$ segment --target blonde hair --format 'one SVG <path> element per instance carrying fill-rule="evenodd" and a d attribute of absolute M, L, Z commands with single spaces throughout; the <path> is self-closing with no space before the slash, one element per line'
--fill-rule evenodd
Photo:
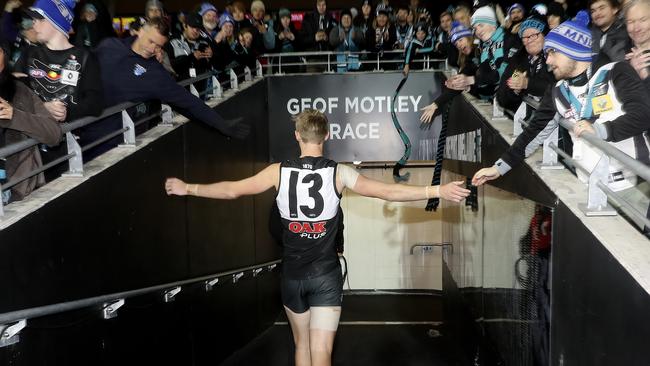
<path fill-rule="evenodd" d="M 326 116 L 322 113 L 313 109 L 307 109 L 292 118 L 296 125 L 296 130 L 299 134 L 303 143 L 312 143 L 319 144 L 324 141 L 328 133 L 328 121 Z"/>
<path fill-rule="evenodd" d="M 260 0 L 256 0 L 251 3 L 251 11 L 255 11 L 256 9 L 260 9 L 263 11 L 265 11 L 265 7 L 264 3 Z"/>

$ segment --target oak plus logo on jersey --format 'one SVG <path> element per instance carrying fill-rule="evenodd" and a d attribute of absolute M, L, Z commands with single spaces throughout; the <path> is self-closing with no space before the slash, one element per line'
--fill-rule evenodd
<path fill-rule="evenodd" d="M 291 232 L 296 234 L 300 234 L 300 238 L 313 239 L 318 239 L 324 237 L 327 233 L 326 225 L 326 221 L 322 221 L 320 222 L 290 222 L 288 227 Z"/>

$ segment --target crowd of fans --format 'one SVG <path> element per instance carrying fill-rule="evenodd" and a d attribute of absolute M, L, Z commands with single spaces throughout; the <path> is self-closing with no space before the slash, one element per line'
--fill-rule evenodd
<path fill-rule="evenodd" d="M 650 84 L 648 65 L 650 61 L 650 0 L 590 0 L 583 10 L 573 12 L 564 0 L 538 4 L 529 9 L 516 2 L 506 9 L 484 0 L 477 0 L 472 4 L 456 4 L 435 16 L 417 0 L 411 0 L 408 5 L 391 6 L 388 0 L 365 0 L 350 9 L 328 9 L 326 0 L 315 0 L 314 9 L 298 22 L 287 8 L 267 10 L 263 1 L 255 0 L 248 7 L 240 0 L 230 1 L 223 10 L 206 1 L 185 12 L 169 15 L 160 0 L 148 0 L 142 17 L 130 24 L 127 34 L 116 34 L 103 0 L 39 0 L 26 10 L 19 0 L 7 1 L 0 24 L 0 65 L 2 89 L 0 109 L 1 145 L 31 136 L 43 143 L 39 148 L 8 158 L 0 169 L 0 182 L 66 154 L 59 124 L 86 116 L 98 116 L 104 108 L 126 101 L 148 102 L 145 114 L 165 103 L 230 135 L 245 137 L 248 128 L 237 120 L 224 120 L 175 82 L 209 72 L 216 73 L 246 66 L 253 69 L 261 55 L 302 51 L 351 51 L 337 56 L 335 69 L 340 72 L 368 69 L 364 60 L 376 54 L 396 61 L 386 68 L 401 69 L 406 74 L 422 65 L 419 61 L 426 55 L 447 60 L 459 72 L 446 80 L 441 95 L 422 112 L 421 121 L 430 122 L 454 96 L 466 91 L 486 100 L 495 100 L 502 106 L 534 119 L 530 127 L 494 167 L 480 172 L 475 178 L 477 185 L 504 174 L 526 155 L 529 145 L 557 116 L 575 119 L 577 131 L 561 130 L 561 148 L 592 159 L 587 147 L 574 148 L 575 136 L 587 131 L 615 144 L 632 157 L 650 163 L 646 133 L 650 126 Z M 115 116 L 74 132 L 83 146 L 122 125 Z M 39 175 L 3 194 L 3 201 L 19 200 L 44 181 Z M 637 184 L 635 176 L 622 167 L 612 173 L 612 184 L 623 189 Z M 117 140 L 101 145 L 83 156 L 89 160 L 117 144 Z M 535 112 L 521 102 L 525 95 L 541 102 L 542 107 Z M 135 120 L 144 111 L 140 106 L 128 111 Z M 28 99 L 23 86 L 30 88 L 39 98 Z M 302 62 L 306 59 L 288 55 L 284 62 Z M 205 80 L 198 90 L 210 88 L 211 80 Z M 308 66 L 295 70 L 316 71 Z M 262 62 L 275 62 L 271 56 Z"/>

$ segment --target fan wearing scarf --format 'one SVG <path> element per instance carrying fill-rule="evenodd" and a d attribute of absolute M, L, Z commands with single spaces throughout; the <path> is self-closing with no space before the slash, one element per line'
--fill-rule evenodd
<path fill-rule="evenodd" d="M 548 65 L 558 81 L 554 87 L 548 89 L 534 118 L 510 148 L 492 167 L 479 170 L 473 177 L 473 184 L 480 185 L 503 175 L 523 160 L 526 146 L 550 123 L 557 123 L 555 119 L 564 118 L 574 123 L 571 135 L 573 142 L 572 155 L 587 171 L 592 171 L 600 159 L 601 152 L 582 139 L 575 139 L 585 133 L 593 133 L 635 159 L 650 165 L 647 140 L 642 134 L 650 128 L 650 122 L 647 118 L 650 112 L 650 98 L 633 68 L 626 62 L 611 62 L 604 56 L 592 61 L 592 37 L 584 17 L 572 21 L 567 21 L 551 31 L 547 36 L 544 45 Z M 636 186 L 637 176 L 613 158 L 610 162 L 610 174 L 608 187 L 614 191 L 624 191 Z M 578 176 L 584 183 L 589 178 L 579 171 Z"/>
<path fill-rule="evenodd" d="M 430 54 L 434 51 L 434 38 L 429 33 L 429 26 L 425 23 L 418 23 L 415 28 L 415 38 L 410 42 L 407 50 L 404 64 L 403 73 L 405 76 L 409 74 L 413 61 L 416 60 L 422 61 L 425 55 Z M 425 64 L 420 63 L 418 68 L 422 69 Z"/>
<path fill-rule="evenodd" d="M 545 19 L 535 15 L 522 22 L 518 33 L 524 45 L 510 60 L 509 64 L 505 71 L 496 94 L 499 105 L 510 110 L 517 110 L 522 104 L 522 108 L 526 108 L 522 101 L 522 96 L 530 96 L 539 101 L 543 96 L 547 88 L 556 82 L 552 73 L 547 69 L 546 56 L 543 51 L 545 36 L 548 32 L 548 28 Z"/>
<path fill-rule="evenodd" d="M 490 6 L 483 6 L 476 10 L 471 19 L 472 27 L 476 36 L 481 42 L 481 54 L 479 67 L 474 77 L 469 77 L 459 81 L 454 87 L 461 90 L 474 85 L 480 90 L 480 98 L 486 100 L 492 99 L 508 64 L 509 60 L 521 47 L 521 41 L 517 35 L 510 34 L 503 28 L 498 26 L 495 10 Z"/>

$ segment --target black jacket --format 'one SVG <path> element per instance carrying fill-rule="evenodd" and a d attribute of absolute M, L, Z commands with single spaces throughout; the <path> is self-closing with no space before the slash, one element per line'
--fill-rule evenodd
<path fill-rule="evenodd" d="M 538 58 L 533 61 L 523 47 L 516 55 L 511 58 L 507 68 L 503 75 L 496 95 L 499 105 L 505 108 L 513 111 L 517 109 L 521 103 L 523 95 L 529 95 L 542 98 L 547 88 L 556 82 L 552 72 L 548 71 L 543 51 Z M 507 82 L 512 76 L 515 71 L 523 72 L 527 72 L 528 82 L 528 88 L 517 95 L 513 90 L 508 87 Z"/>
<path fill-rule="evenodd" d="M 648 130 L 647 118 L 650 114 L 650 96 L 634 69 L 626 62 L 618 62 L 611 71 L 611 79 L 616 89 L 617 94 L 625 109 L 625 114 L 610 122 L 604 123 L 608 136 L 607 141 L 617 142 L 638 135 Z M 549 87 L 541 101 L 540 106 L 537 110 L 534 118 L 518 137 L 510 148 L 500 158 L 512 168 L 518 164 L 525 158 L 525 149 L 553 118 L 557 112 L 553 93 L 554 87 Z M 601 53 L 592 66 L 595 71 L 611 61 Z"/>
<path fill-rule="evenodd" d="M 320 30 L 320 14 L 316 11 L 313 12 L 306 15 L 302 23 L 302 26 L 300 34 L 300 38 L 302 41 L 302 48 L 306 51 L 325 51 L 329 50 L 329 41 L 324 41 L 316 42 L 315 37 L 316 33 Z M 329 36 L 332 28 L 338 24 L 328 13 L 323 16 L 323 31 Z"/>
<path fill-rule="evenodd" d="M 624 21 L 618 18 L 604 34 L 598 27 L 592 27 L 592 50 L 593 54 L 605 53 L 611 61 L 621 61 L 625 60 L 625 56 L 626 50 L 630 49 L 632 45 L 632 42 L 628 35 Z M 601 48 L 601 43 L 603 44 Z"/>

